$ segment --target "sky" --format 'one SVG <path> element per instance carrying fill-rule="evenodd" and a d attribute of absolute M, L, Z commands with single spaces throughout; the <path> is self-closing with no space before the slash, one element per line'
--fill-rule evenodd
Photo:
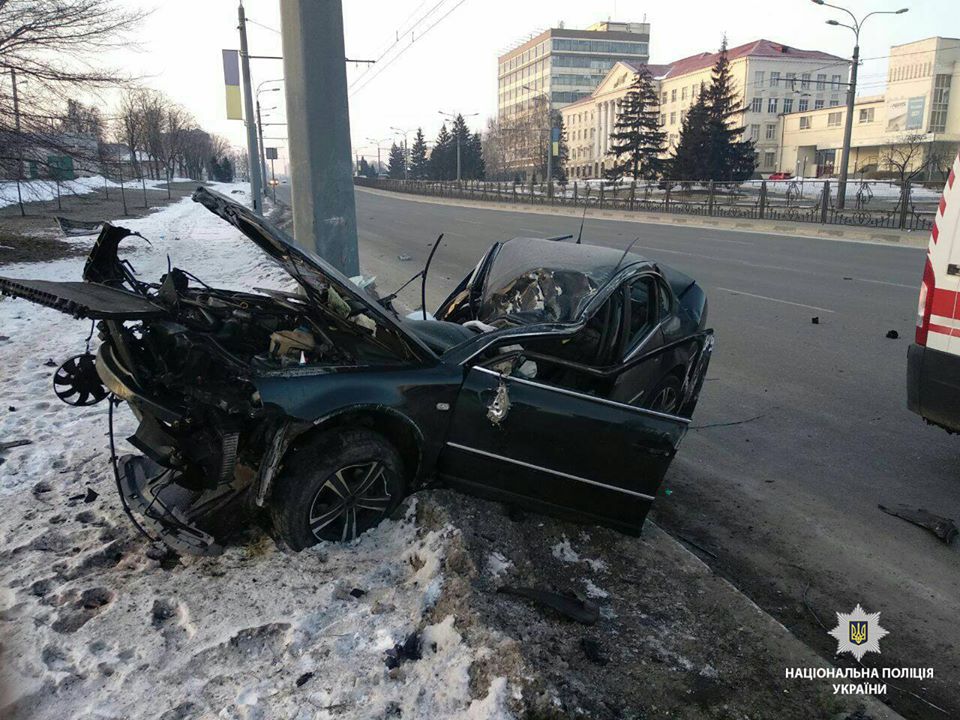
<path fill-rule="evenodd" d="M 378 0 L 343 0 L 346 57 L 381 60 L 373 66 L 347 64 L 353 151 L 373 160 L 379 143 L 384 163 L 390 142 L 403 137 L 391 127 L 414 131 L 420 125 L 428 139 L 435 138 L 443 119 L 439 112 L 478 113 L 467 122 L 478 131 L 496 114 L 497 56 L 535 31 L 563 24 L 568 28 L 581 28 L 605 19 L 651 23 L 650 61 L 659 64 L 718 47 L 725 32 L 731 47 L 763 37 L 803 49 L 816 49 L 849 58 L 854 38 L 848 29 L 825 25 L 827 18 L 846 19 L 846 14 L 803 0 L 682 0 Z M 243 121 L 226 120 L 220 49 L 239 47 L 235 0 L 117 0 L 120 5 L 153 10 L 136 35 L 140 46 L 122 49 L 105 59 L 143 77 L 145 84 L 162 90 L 190 110 L 203 128 L 223 135 L 240 147 L 246 143 Z M 955 0 L 846 0 L 841 3 L 859 16 L 869 11 L 910 8 L 905 15 L 872 17 L 865 23 L 861 39 L 861 94 L 877 94 L 883 90 L 889 46 L 937 35 L 960 38 L 960 19 Z M 278 0 L 245 0 L 251 55 L 282 55 Z M 260 94 L 265 113 L 263 123 L 282 123 L 286 112 L 282 83 L 265 82 L 283 77 L 281 60 L 251 60 L 253 84 L 282 89 Z M 286 153 L 285 138 L 285 125 L 265 125 L 266 147 L 277 146 L 282 161 Z"/>

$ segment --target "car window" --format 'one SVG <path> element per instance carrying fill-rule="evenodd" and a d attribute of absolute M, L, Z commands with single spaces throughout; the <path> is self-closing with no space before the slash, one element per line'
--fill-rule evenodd
<path fill-rule="evenodd" d="M 627 347 L 631 347 L 650 332 L 656 324 L 658 316 L 657 296 L 655 282 L 651 277 L 637 279 L 629 287 L 630 307 L 630 339 Z"/>
<path fill-rule="evenodd" d="M 670 292 L 666 286 L 662 283 L 657 283 L 658 290 L 660 313 L 660 318 L 666 318 L 672 314 L 672 297 Z"/>

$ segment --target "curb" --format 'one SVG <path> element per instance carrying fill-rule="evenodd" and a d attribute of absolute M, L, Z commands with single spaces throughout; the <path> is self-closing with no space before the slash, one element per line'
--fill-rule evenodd
<path fill-rule="evenodd" d="M 588 217 L 624 222 L 755 233 L 916 248 L 928 247 L 929 233 L 922 231 L 907 231 L 861 228 L 780 221 L 746 221 L 742 219 L 716 218 L 668 214 L 600 210 L 588 213 Z M 582 216 L 582 209 L 559 206 L 544 206 L 531 204 L 444 198 L 397 192 L 355 185 L 357 191 L 416 202 L 499 211 L 577 217 Z"/>

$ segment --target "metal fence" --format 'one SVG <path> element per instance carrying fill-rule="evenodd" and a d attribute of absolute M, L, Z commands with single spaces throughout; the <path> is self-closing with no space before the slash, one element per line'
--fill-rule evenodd
<path fill-rule="evenodd" d="M 856 180 L 848 182 L 844 209 L 837 208 L 837 182 L 829 179 L 754 180 L 737 183 L 717 182 L 696 183 L 673 181 L 642 182 L 589 180 L 565 183 L 519 183 L 476 181 L 433 181 L 378 179 L 357 177 L 354 182 L 360 186 L 430 196 L 499 202 L 582 207 L 633 212 L 672 213 L 702 216 L 803 222 L 907 230 L 930 230 L 938 207 L 940 192 L 906 182 Z"/>

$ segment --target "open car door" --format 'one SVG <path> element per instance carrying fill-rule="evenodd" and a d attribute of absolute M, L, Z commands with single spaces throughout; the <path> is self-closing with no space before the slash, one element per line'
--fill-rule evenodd
<path fill-rule="evenodd" d="M 439 459 L 438 471 L 450 485 L 471 494 L 514 504 L 568 519 L 605 525 L 630 534 L 638 534 L 689 421 L 672 416 L 500 372 L 504 363 L 495 361 L 469 367 L 457 401 L 448 437 Z"/>

